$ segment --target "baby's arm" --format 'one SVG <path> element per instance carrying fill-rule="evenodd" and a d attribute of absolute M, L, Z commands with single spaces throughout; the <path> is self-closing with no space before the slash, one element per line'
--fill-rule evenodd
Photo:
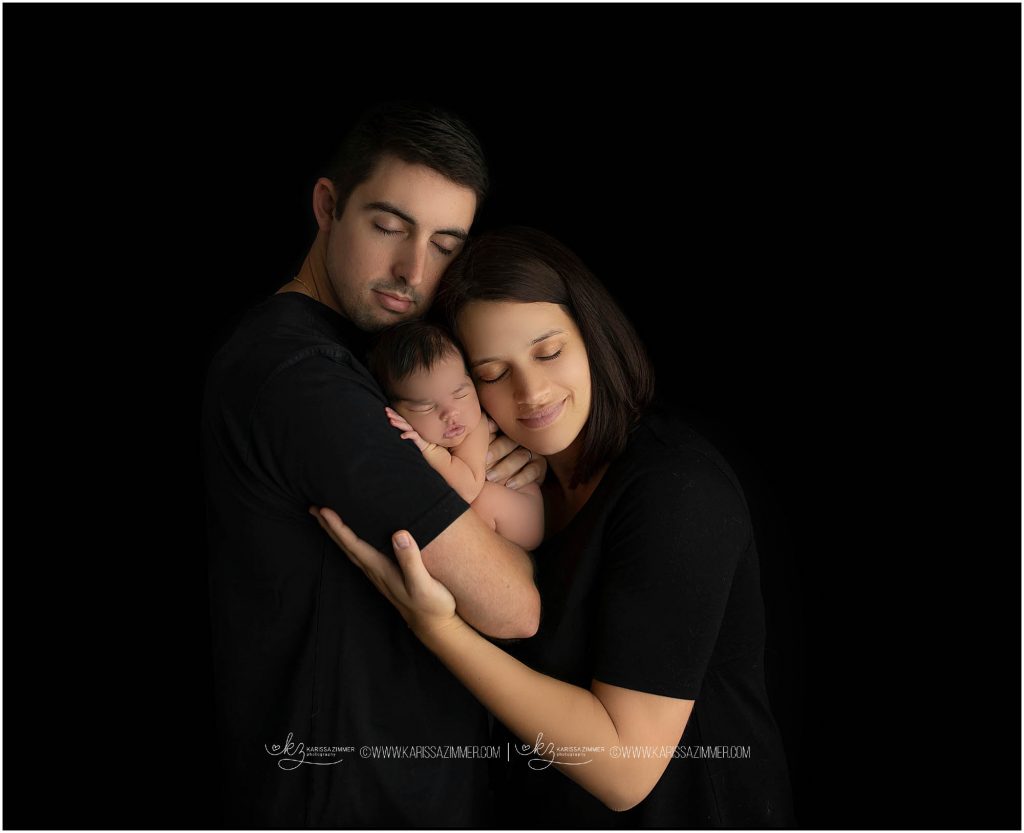
<path fill-rule="evenodd" d="M 481 418 L 477 426 L 469 434 L 459 446 L 451 450 L 452 457 L 463 462 L 472 474 L 474 481 L 482 487 L 486 479 L 486 458 L 490 437 L 486 414 L 481 413 Z"/>
<path fill-rule="evenodd" d="M 479 458 L 479 463 L 475 466 L 470 466 L 466 460 L 452 454 L 445 448 L 434 443 L 428 443 L 415 431 L 407 421 L 391 408 L 385 408 L 391 425 L 402 431 L 401 438 L 412 440 L 428 462 L 467 503 L 472 503 L 479 495 L 485 481 L 484 463 L 489 436 L 486 419 L 481 419 L 479 424 L 463 442 L 457 451 L 466 446 L 471 446 L 467 453 L 470 460 Z M 472 451 L 482 443 L 480 452 Z"/>
<path fill-rule="evenodd" d="M 540 487 L 534 483 L 528 484 L 515 491 L 501 485 L 487 482 L 471 507 L 487 521 L 498 534 L 527 550 L 533 550 L 542 542 L 544 535 L 544 507 Z"/>

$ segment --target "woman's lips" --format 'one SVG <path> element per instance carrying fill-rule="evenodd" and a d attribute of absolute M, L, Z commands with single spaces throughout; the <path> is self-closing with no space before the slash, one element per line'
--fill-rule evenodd
<path fill-rule="evenodd" d="M 443 435 L 443 439 L 451 439 L 462 435 L 466 431 L 465 426 L 461 425 L 457 425 L 446 430 Z"/>
<path fill-rule="evenodd" d="M 382 292 L 377 290 L 373 290 L 377 297 L 380 304 L 387 309 L 397 312 L 406 312 L 412 304 L 410 299 Z"/>
<path fill-rule="evenodd" d="M 564 398 L 562 401 L 554 405 L 546 407 L 540 411 L 536 412 L 529 418 L 518 418 L 519 422 L 526 427 L 532 429 L 539 429 L 547 427 L 555 421 L 561 414 L 566 400 Z"/>

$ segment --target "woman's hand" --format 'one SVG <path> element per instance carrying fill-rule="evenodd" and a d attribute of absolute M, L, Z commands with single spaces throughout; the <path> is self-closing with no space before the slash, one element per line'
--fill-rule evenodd
<path fill-rule="evenodd" d="M 383 595 L 392 603 L 410 626 L 421 638 L 444 628 L 460 625 L 462 621 L 455 611 L 456 605 L 455 598 L 445 586 L 431 576 L 424 566 L 418 545 L 407 531 L 398 531 L 391 537 L 398 566 L 385 555 L 358 537 L 331 509 L 311 507 L 309 512 L 316 517 L 321 526 L 354 564 L 358 566 Z"/>
<path fill-rule="evenodd" d="M 499 429 L 495 422 L 487 415 L 491 437 L 486 459 L 487 469 L 486 476 L 488 481 L 506 486 L 512 489 L 518 489 L 532 482 L 543 483 L 547 470 L 547 464 L 544 458 L 519 445 L 504 434 L 498 434 Z"/>

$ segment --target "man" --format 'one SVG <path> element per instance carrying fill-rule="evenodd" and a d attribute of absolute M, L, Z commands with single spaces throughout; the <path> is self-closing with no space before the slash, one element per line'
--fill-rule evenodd
<path fill-rule="evenodd" d="M 408 528 L 422 545 L 426 567 L 454 593 L 461 615 L 482 633 L 501 638 L 529 637 L 538 625 L 539 601 L 527 553 L 496 535 L 387 422 L 384 396 L 361 362 L 366 334 L 425 313 L 443 273 L 465 241 L 488 180 L 479 143 L 460 120 L 432 109 L 389 104 L 367 114 L 347 138 L 328 177 L 317 180 L 312 199 L 319 231 L 297 277 L 249 313 L 211 363 L 204 400 L 203 445 L 211 552 L 210 579 L 217 721 L 224 768 L 225 822 L 234 827 L 478 826 L 485 822 L 486 760 L 422 758 L 422 747 L 474 747 L 488 744 L 486 712 L 415 638 L 390 606 L 331 542 L 308 511 L 310 506 L 330 506 L 382 549 L 395 529 Z M 529 482 L 541 472 L 531 464 L 516 479 Z M 505 475 L 523 460 L 508 454 Z M 491 445 L 497 456 L 507 455 L 507 445 Z"/>

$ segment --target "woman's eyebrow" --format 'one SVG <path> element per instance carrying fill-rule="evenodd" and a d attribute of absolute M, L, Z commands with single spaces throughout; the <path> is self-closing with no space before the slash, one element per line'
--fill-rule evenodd
<path fill-rule="evenodd" d="M 543 341 L 555 335 L 564 334 L 563 330 L 556 329 L 550 331 L 531 340 L 530 344 L 531 346 Z M 499 361 L 500 359 L 496 357 L 489 357 L 473 361 L 470 365 L 471 368 L 493 361 Z"/>
<path fill-rule="evenodd" d="M 388 202 L 382 202 L 378 201 L 369 203 L 364 206 L 364 210 L 379 210 L 394 214 L 408 224 L 412 226 L 417 226 L 417 222 L 408 214 L 392 204 Z M 432 233 L 452 236 L 463 241 L 467 240 L 468 235 L 467 231 L 458 228 L 436 230 Z"/>

